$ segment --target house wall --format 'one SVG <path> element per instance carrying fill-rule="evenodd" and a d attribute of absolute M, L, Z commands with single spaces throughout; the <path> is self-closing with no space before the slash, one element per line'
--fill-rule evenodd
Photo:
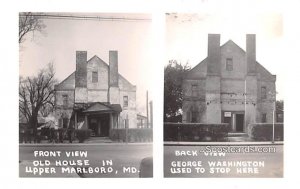
<path fill-rule="evenodd" d="M 245 53 L 231 41 L 230 40 L 227 44 L 221 47 L 221 74 L 222 78 L 239 79 L 244 79 L 245 75 L 246 66 L 245 57 Z M 226 70 L 226 60 L 227 58 L 231 58 L 233 62 L 233 70 L 230 71 Z"/>
<path fill-rule="evenodd" d="M 118 55 L 117 51 L 109 51 L 109 59 L 110 65 L 108 65 L 102 60 L 96 56 L 95 56 L 88 61 L 86 59 L 87 55 L 87 51 L 76 51 L 76 71 L 55 87 L 56 92 L 55 97 L 56 98 L 55 113 L 57 120 L 63 117 L 68 117 L 70 120 L 75 102 L 76 103 L 101 102 L 108 102 L 112 104 L 120 104 L 123 110 L 120 114 L 119 120 L 113 120 L 122 124 L 124 120 L 128 119 L 129 128 L 137 128 L 136 99 L 136 86 L 134 86 L 118 73 Z M 92 72 L 98 72 L 98 82 L 92 82 Z M 63 106 L 63 95 L 67 94 L 69 98 L 68 102 L 68 106 Z M 123 96 L 128 96 L 128 107 L 123 107 Z"/>
<path fill-rule="evenodd" d="M 125 119 L 129 119 L 129 128 L 136 128 L 137 126 L 136 115 L 137 117 L 136 110 L 136 93 L 135 91 L 121 90 L 120 89 L 120 94 L 119 98 L 120 104 L 122 108 L 122 112 L 120 114 L 121 125 L 119 125 L 123 128 L 125 128 L 124 121 Z M 128 96 L 128 105 L 126 108 L 124 105 L 124 96 Z"/>
<path fill-rule="evenodd" d="M 108 67 L 102 60 L 97 57 L 93 57 L 87 64 L 87 88 L 90 90 L 108 90 L 109 86 L 108 83 L 109 71 Z M 98 74 L 98 82 L 93 83 L 92 80 L 92 74 L 95 70 Z"/>
<path fill-rule="evenodd" d="M 201 114 L 198 115 L 197 122 L 204 123 L 220 123 L 222 118 L 222 111 L 240 112 L 245 115 L 245 125 L 252 123 L 261 122 L 263 112 L 267 114 L 267 122 L 272 122 L 272 114 L 275 97 L 271 95 L 276 91 L 275 86 L 276 76 L 271 74 L 256 61 L 255 35 L 247 35 L 247 48 L 249 52 L 247 53 L 239 47 L 234 42 L 229 41 L 220 47 L 221 59 L 217 58 L 219 50 L 217 45 L 218 41 L 218 35 L 210 35 L 209 38 L 213 45 L 208 44 L 208 58 L 205 59 L 186 74 L 182 87 L 183 91 L 182 122 L 185 123 L 190 122 L 190 110 L 201 109 Z M 226 70 L 226 59 L 229 58 L 233 60 L 233 70 Z M 261 99 L 261 87 L 264 86 L 267 88 L 267 99 Z M 192 85 L 198 85 L 198 97 L 192 96 Z M 220 74 L 218 71 L 218 66 L 216 62 L 220 59 Z M 245 126 L 245 132 L 247 129 Z"/>
<path fill-rule="evenodd" d="M 275 90 L 276 92 L 275 82 L 271 81 L 258 81 L 257 92 L 258 90 L 258 94 L 257 113 L 257 122 L 261 122 L 263 113 L 267 114 L 267 119 L 266 121 L 270 123 L 271 122 L 273 121 L 273 117 L 274 101 L 276 101 L 276 99 L 274 95 Z M 266 99 L 262 99 L 261 94 L 261 88 L 262 86 L 266 87 L 267 91 L 267 97 Z"/>
<path fill-rule="evenodd" d="M 183 123 L 186 123 L 191 121 L 191 111 L 193 110 L 197 111 L 199 116 L 197 119 L 198 122 L 206 122 L 206 101 L 205 103 L 206 79 L 204 78 L 200 79 L 188 79 L 184 80 L 182 87 L 183 89 L 183 104 L 182 111 L 183 109 L 182 119 Z M 192 96 L 192 88 L 193 84 L 197 86 L 197 93 L 196 91 L 197 96 Z"/>
<path fill-rule="evenodd" d="M 60 127 L 62 127 L 62 123 L 61 119 L 64 118 L 68 118 L 68 120 L 70 119 L 72 114 L 74 103 L 74 90 L 59 90 L 55 91 L 55 111 L 54 116 L 57 121 L 56 125 L 57 124 Z M 63 95 L 68 95 L 68 102 L 66 106 L 64 106 L 63 101 Z M 67 124 L 69 125 L 69 121 Z"/>
<path fill-rule="evenodd" d="M 108 102 L 108 91 L 106 90 L 90 90 L 92 89 L 88 90 L 88 100 L 86 101 L 91 102 Z"/>

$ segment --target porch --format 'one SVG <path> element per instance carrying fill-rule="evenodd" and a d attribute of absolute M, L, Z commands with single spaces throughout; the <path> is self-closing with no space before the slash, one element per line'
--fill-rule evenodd
<path fill-rule="evenodd" d="M 97 103 L 83 104 L 77 104 L 74 108 L 73 114 L 74 120 L 74 128 L 77 129 L 89 129 L 92 131 L 91 136 L 100 137 L 110 137 L 111 133 L 109 132 L 113 129 L 118 128 L 119 119 L 119 115 L 122 110 L 120 105 L 118 104 L 115 105 L 106 103 L 96 102 Z"/>

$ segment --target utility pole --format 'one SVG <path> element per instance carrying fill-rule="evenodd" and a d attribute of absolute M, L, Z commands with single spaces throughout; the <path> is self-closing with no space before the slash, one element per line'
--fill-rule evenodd
<path fill-rule="evenodd" d="M 150 106 L 150 128 L 153 128 L 153 101 L 152 100 L 149 102 Z"/>
<path fill-rule="evenodd" d="M 274 97 L 273 113 L 273 118 L 272 133 L 272 143 L 276 142 L 275 141 L 275 115 L 276 105 L 276 101 Z"/>
<path fill-rule="evenodd" d="M 148 115 L 149 117 L 148 112 L 148 91 L 147 89 L 146 96 L 146 112 L 147 116 L 145 117 L 147 117 L 146 124 L 146 128 L 149 128 L 149 122 Z"/>

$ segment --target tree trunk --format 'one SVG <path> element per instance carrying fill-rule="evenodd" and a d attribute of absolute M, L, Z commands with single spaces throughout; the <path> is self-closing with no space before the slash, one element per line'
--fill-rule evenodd
<path fill-rule="evenodd" d="M 32 129 L 32 133 L 30 133 L 33 138 L 34 142 L 36 141 L 37 128 L 38 122 L 38 118 L 37 120 L 38 114 L 39 113 L 34 112 L 30 118 L 29 123 L 30 129 Z"/>

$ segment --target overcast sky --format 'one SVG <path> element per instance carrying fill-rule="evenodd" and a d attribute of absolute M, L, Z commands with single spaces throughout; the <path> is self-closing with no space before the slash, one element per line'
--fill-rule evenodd
<path fill-rule="evenodd" d="M 176 14 L 178 13 L 167 14 L 166 21 L 167 28 L 166 32 L 167 54 L 167 60 L 174 59 L 184 63 L 188 62 L 192 68 L 202 61 L 203 59 L 207 57 L 207 41 L 208 33 L 216 33 L 221 34 L 221 45 L 222 45 L 231 39 L 245 51 L 246 35 L 248 33 L 256 34 L 256 55 L 257 61 L 273 74 L 277 76 L 276 86 L 277 88 L 277 99 L 283 99 L 283 89 L 285 77 L 285 70 L 284 61 L 289 52 L 283 49 L 283 19 L 281 14 L 277 13 L 249 14 L 237 13 L 238 10 L 231 9 L 227 12 L 204 13 L 192 14 Z"/>
<path fill-rule="evenodd" d="M 24 76 L 28 76 L 36 74 L 38 70 L 46 66 L 50 62 L 54 63 L 56 70 L 56 77 L 61 81 L 75 71 L 75 65 L 76 61 L 75 52 L 78 50 L 87 51 L 88 59 L 96 55 L 108 64 L 109 62 L 109 50 L 118 50 L 119 63 L 119 73 L 125 77 L 128 81 L 137 86 L 137 106 L 139 111 L 143 110 L 145 116 L 146 92 L 150 87 L 152 68 L 151 66 L 152 60 L 152 40 L 151 15 L 147 14 L 104 14 L 82 13 L 76 14 L 72 13 L 63 13 L 69 15 L 98 16 L 108 18 L 125 18 L 121 20 L 115 20 L 113 19 L 100 21 L 98 20 L 81 20 L 59 19 L 44 19 L 43 21 L 46 26 L 43 34 L 36 33 L 28 35 L 26 41 L 20 46 L 20 75 Z M 130 21 L 126 19 L 144 19 L 148 19 L 144 21 Z M 151 95 L 151 90 L 148 94 Z"/>

